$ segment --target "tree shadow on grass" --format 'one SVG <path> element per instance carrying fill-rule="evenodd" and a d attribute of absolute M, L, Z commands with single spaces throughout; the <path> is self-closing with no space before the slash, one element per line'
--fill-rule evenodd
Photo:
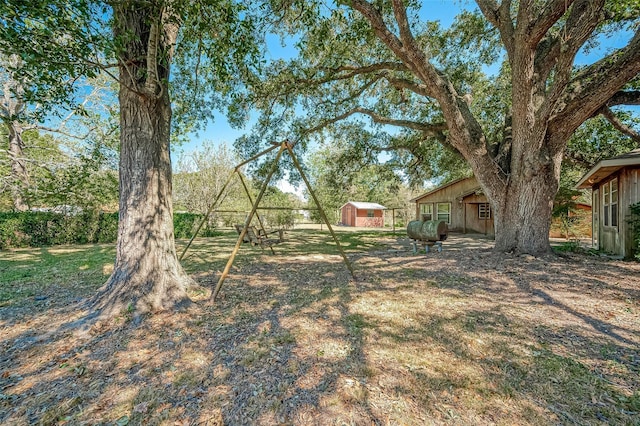
<path fill-rule="evenodd" d="M 561 422 L 593 423 L 606 422 L 633 423 L 632 419 L 640 413 L 639 375 L 640 367 L 637 351 L 640 340 L 640 324 L 632 310 L 637 309 L 638 289 L 632 278 L 639 273 L 638 264 L 595 261 L 588 257 L 525 259 L 515 256 L 496 256 L 483 250 L 465 250 L 464 256 L 450 256 L 444 253 L 428 257 L 409 254 L 364 256 L 360 259 L 378 272 L 372 278 L 378 283 L 404 280 L 447 301 L 449 313 L 445 315 L 426 314 L 423 329 L 434 326 L 434 344 L 444 344 L 454 357 L 467 360 L 465 364 L 477 365 L 478 371 L 489 371 L 487 382 L 501 387 L 508 398 L 523 397 L 535 403 L 521 409 L 531 413 L 531 422 L 539 422 L 536 412 L 554 416 Z M 456 324 L 459 331 L 478 322 L 494 324 L 494 328 L 504 330 L 511 338 L 499 345 L 494 342 L 501 333 L 492 332 L 493 348 L 520 344 L 526 351 L 515 356 L 512 349 L 499 351 L 491 357 L 483 351 L 477 361 L 460 350 L 460 339 L 451 340 L 448 336 L 457 335 L 450 328 Z M 473 374 L 467 374 L 460 383 L 450 385 L 458 390 L 458 394 L 468 392 L 468 383 L 473 381 Z M 430 387 L 429 380 L 448 382 L 439 374 L 420 372 L 418 376 Z M 399 328 L 391 334 L 402 337 L 415 332 L 415 328 Z M 531 380 L 532 375 L 528 371 L 534 372 L 542 381 Z M 433 307 L 427 299 L 424 307 L 427 312 Z M 469 267 L 472 262 L 480 262 L 483 267 Z M 395 286 L 392 294 L 402 290 L 402 286 Z M 519 376 L 526 378 L 515 382 L 510 379 Z M 476 388 L 475 393 L 486 393 Z"/>
<path fill-rule="evenodd" d="M 588 318 L 610 327 L 604 317 L 583 313 L 565 293 L 576 296 L 591 288 L 589 297 L 617 304 L 618 289 L 595 276 L 582 285 L 561 274 L 550 281 L 508 259 L 491 261 L 482 250 L 469 250 L 463 260 L 446 252 L 428 257 L 397 253 L 353 256 L 359 281 L 353 283 L 339 256 L 322 254 L 307 256 L 258 256 L 255 262 L 240 261 L 233 270 L 216 305 L 200 304 L 185 312 L 157 314 L 137 324 L 124 314 L 117 322 L 95 326 L 82 340 L 65 330 L 24 346 L 16 345 L 31 332 L 2 339 L 0 421 L 9 424 L 50 423 L 100 423 L 157 424 L 176 421 L 188 424 L 410 424 L 565 423 L 630 422 L 638 398 L 623 389 L 638 387 L 637 360 L 629 343 L 595 329 Z M 53 306 L 46 312 L 53 326 L 75 312 L 71 307 Z M 615 333 L 635 343 L 640 325 L 629 324 Z M 502 273 L 490 277 L 468 264 L 478 262 Z M 559 269 L 562 264 L 550 262 L 546 270 Z"/>
<path fill-rule="evenodd" d="M 296 276 L 302 262 L 262 264 L 258 271 L 235 273 L 234 285 L 229 285 L 220 303 L 212 306 L 198 306 L 188 312 L 171 315 L 158 314 L 137 325 L 124 315 L 116 324 L 98 324 L 88 339 L 77 340 L 71 332 L 58 331 L 46 338 L 20 345 L 27 336 L 16 336 L 1 343 L 9 349 L 3 352 L 0 367 L 4 373 L 2 405 L 6 408 L 0 420 L 7 423 L 110 422 L 155 424 L 170 419 L 186 421 L 190 424 L 272 424 L 279 421 L 298 422 L 308 418 L 321 418 L 328 405 L 345 404 L 333 417 L 346 420 L 360 418 L 380 424 L 368 411 L 364 395 L 347 396 L 325 404 L 324 400 L 335 394 L 340 386 L 355 385 L 364 363 L 362 349 L 348 312 L 349 292 L 341 290 L 349 285 L 344 266 L 334 259 L 329 263 L 315 262 L 298 282 Z M 296 283 L 288 284 L 280 280 L 281 276 Z M 321 346 L 311 351 L 312 341 Z"/>
<path fill-rule="evenodd" d="M 254 273 L 252 279 L 235 284 L 247 289 L 236 296 L 235 289 L 226 288 L 222 304 L 242 303 L 237 315 L 242 317 L 262 300 L 270 300 L 271 307 L 267 311 L 251 312 L 252 324 L 247 338 L 235 347 L 233 354 L 225 364 L 228 371 L 227 383 L 233 383 L 233 398 L 222 411 L 222 417 L 228 424 L 279 424 L 324 423 L 338 421 L 377 424 L 382 423 L 369 409 L 362 384 L 366 368 L 358 320 L 349 313 L 350 294 L 348 272 L 338 258 L 328 262 L 303 262 L 298 259 L 294 262 L 263 263 L 256 266 L 259 274 Z M 254 287 L 256 282 L 270 282 L 257 294 L 246 287 Z M 237 335 L 234 324 L 229 324 L 230 333 L 222 331 L 219 335 Z M 218 341 L 219 347 L 229 347 L 227 343 Z M 249 293 L 258 299 L 248 298 Z M 273 281 L 274 275 L 280 278 Z"/>

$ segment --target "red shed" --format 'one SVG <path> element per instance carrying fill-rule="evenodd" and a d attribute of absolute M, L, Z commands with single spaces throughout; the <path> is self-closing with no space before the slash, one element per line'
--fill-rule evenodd
<path fill-rule="evenodd" d="M 341 224 L 346 226 L 367 227 L 384 227 L 384 213 L 385 207 L 377 203 L 348 201 L 340 208 L 341 212 Z"/>

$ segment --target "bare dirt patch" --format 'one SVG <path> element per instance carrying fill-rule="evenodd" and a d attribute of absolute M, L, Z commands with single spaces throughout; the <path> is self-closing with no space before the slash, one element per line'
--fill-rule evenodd
<path fill-rule="evenodd" d="M 60 295 L 22 305 L 0 307 L 0 424 L 302 424 L 411 425 L 434 424 L 638 424 L 640 409 L 640 264 L 576 254 L 539 258 L 492 254 L 489 241 L 452 236 L 441 253 L 413 254 L 403 239 L 377 237 L 373 251 L 350 253 L 358 279 L 354 281 L 338 255 L 320 253 L 258 254 L 253 261 L 239 261 L 224 285 L 219 302 L 208 304 L 207 297 L 218 276 L 214 273 L 199 273 L 201 288 L 194 289 L 195 306 L 186 312 L 157 314 L 137 323 L 124 313 L 117 321 L 96 325 L 83 335 L 63 326 L 82 315 L 76 302 L 93 290 L 60 291 Z"/>

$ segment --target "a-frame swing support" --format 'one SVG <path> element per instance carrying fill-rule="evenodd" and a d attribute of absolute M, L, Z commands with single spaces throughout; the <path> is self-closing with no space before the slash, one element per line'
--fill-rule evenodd
<path fill-rule="evenodd" d="M 223 186 L 208 209 L 199 225 L 185 248 L 179 258 L 180 262 L 182 260 L 202 227 L 218 204 L 219 201 L 234 175 L 237 173 L 241 176 L 240 169 L 243 166 L 278 148 L 277 144 L 263 151 L 237 165 L 233 171 L 229 175 Z M 249 194 L 249 199 L 253 206 L 253 201 Z M 248 189 L 244 189 L 248 192 Z"/>
<path fill-rule="evenodd" d="M 206 213 L 205 216 L 187 245 L 180 256 L 180 260 L 182 260 L 193 241 L 211 213 L 215 208 L 235 173 L 238 173 L 246 193 L 252 205 L 252 209 L 247 217 L 243 228 L 238 238 L 231 254 L 215 288 L 212 294 L 211 298 L 214 302 L 228 274 L 246 234 L 248 228 L 258 208 L 258 206 L 272 178 L 278 167 L 280 159 L 284 151 L 288 151 L 294 165 L 300 174 L 311 196 L 317 207 L 319 212 L 331 235 L 345 263 L 353 278 L 355 279 L 354 270 L 343 249 L 335 233 L 298 160 L 293 150 L 293 145 L 286 140 L 263 151 L 238 165 L 230 175 Z M 240 168 L 250 162 L 255 160 L 279 147 L 280 148 L 274 160 L 271 168 L 263 183 L 259 193 L 255 200 L 253 200 L 248 189 L 245 181 L 240 172 Z M 261 228 L 265 229 L 259 216 L 258 216 Z M 273 254 L 273 247 L 270 248 Z"/>

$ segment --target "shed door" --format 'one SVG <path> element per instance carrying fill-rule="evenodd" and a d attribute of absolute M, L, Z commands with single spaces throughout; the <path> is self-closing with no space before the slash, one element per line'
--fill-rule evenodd
<path fill-rule="evenodd" d="M 599 225 L 600 219 L 600 203 L 599 192 L 597 188 L 592 191 L 592 245 L 595 249 L 599 249 L 599 237 L 600 229 Z"/>

